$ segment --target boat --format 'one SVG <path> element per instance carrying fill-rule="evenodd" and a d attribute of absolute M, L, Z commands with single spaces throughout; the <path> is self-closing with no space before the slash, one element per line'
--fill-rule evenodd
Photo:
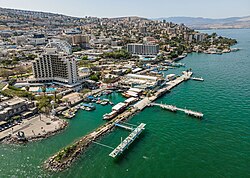
<path fill-rule="evenodd" d="M 235 52 L 241 50 L 238 48 L 231 48 L 231 52 Z"/>
<path fill-rule="evenodd" d="M 82 102 L 81 107 L 85 109 L 83 110 L 89 111 L 97 109 L 96 108 L 93 104 L 89 104 L 83 103 Z"/>
<path fill-rule="evenodd" d="M 109 103 L 109 99 L 103 99 L 100 104 L 103 105 L 107 105 Z"/>
<path fill-rule="evenodd" d="M 118 89 L 120 90 L 118 90 L 116 91 L 120 93 L 124 91 L 122 89 Z"/>
<path fill-rule="evenodd" d="M 87 111 L 91 111 L 93 110 L 89 107 L 86 107 L 85 110 Z"/>
<path fill-rule="evenodd" d="M 122 112 L 126 109 L 127 105 L 124 103 L 121 102 L 112 107 L 112 111 L 116 111 L 118 114 Z"/>
<path fill-rule="evenodd" d="M 204 79 L 202 78 L 193 77 L 190 79 L 194 80 L 199 81 L 204 81 Z"/>
<path fill-rule="evenodd" d="M 187 53 L 182 53 L 184 54 L 180 55 L 172 60 L 177 61 L 178 61 L 186 57 L 187 55 Z"/>
<path fill-rule="evenodd" d="M 114 103 L 110 101 L 109 103 L 110 105 L 114 105 Z"/>
<path fill-rule="evenodd" d="M 112 112 L 104 114 L 103 116 L 103 120 L 109 120 L 113 118 L 118 114 L 117 111 L 112 111 Z"/>
<path fill-rule="evenodd" d="M 83 106 L 81 106 L 80 109 L 84 110 L 87 109 Z"/>

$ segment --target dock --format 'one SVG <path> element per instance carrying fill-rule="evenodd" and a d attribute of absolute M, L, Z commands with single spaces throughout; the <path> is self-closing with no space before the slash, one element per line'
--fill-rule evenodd
<path fill-rule="evenodd" d="M 171 105 L 163 104 L 155 103 L 151 103 L 150 106 L 158 106 L 162 108 L 163 109 L 165 109 L 173 112 L 180 111 L 184 112 L 185 114 L 199 118 L 203 118 L 203 113 L 195 111 L 191 111 L 193 110 L 179 108 L 175 106 Z"/>
<path fill-rule="evenodd" d="M 109 155 L 110 156 L 114 158 L 123 153 L 125 149 L 127 149 L 130 144 L 138 137 L 145 128 L 144 128 L 146 124 L 142 123 L 137 127 L 137 128 L 133 130 L 131 134 L 116 147 Z"/>

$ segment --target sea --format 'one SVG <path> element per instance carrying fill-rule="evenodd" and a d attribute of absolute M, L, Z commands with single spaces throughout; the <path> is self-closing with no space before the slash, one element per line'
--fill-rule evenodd
<path fill-rule="evenodd" d="M 181 112 L 173 113 L 155 106 L 147 108 L 130 119 L 127 123 L 137 125 L 141 123 L 146 123 L 145 131 L 138 138 L 122 155 L 115 159 L 108 156 L 112 149 L 93 143 L 67 170 L 57 173 L 49 172 L 43 169 L 43 162 L 62 148 L 79 139 L 106 122 L 101 119 L 103 114 L 110 112 L 111 106 L 97 105 L 96 111 L 78 111 L 77 115 L 69 122 L 69 126 L 62 132 L 47 139 L 23 145 L 10 145 L 0 144 L 0 178 L 9 177 L 13 178 L 26 177 L 97 178 L 201 178 L 250 178 L 250 34 L 250 29 L 227 29 L 225 30 L 213 30 L 201 31 L 208 33 L 215 32 L 219 35 L 237 39 L 238 43 L 234 48 L 240 48 L 240 51 L 218 55 L 195 53 L 190 54 L 180 62 L 185 63 L 185 67 L 169 70 L 165 73 L 181 75 L 182 70 L 192 69 L 194 76 L 204 78 L 203 82 L 191 80 L 185 82 L 176 87 L 169 93 L 160 98 L 155 102 L 168 104 L 201 112 L 205 115 L 203 120 L 195 119 Z M 114 131 L 102 137 L 97 142 L 114 148 L 125 138 L 129 135 L 129 131 L 117 127 Z M 105 97 L 116 103 L 126 100 L 118 92 Z"/>

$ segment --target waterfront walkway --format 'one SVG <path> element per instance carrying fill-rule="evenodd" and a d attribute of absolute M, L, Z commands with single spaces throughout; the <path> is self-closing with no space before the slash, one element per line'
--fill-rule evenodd
<path fill-rule="evenodd" d="M 16 135 L 19 131 L 24 132 L 25 136 L 28 140 L 31 139 L 39 138 L 48 134 L 49 133 L 56 132 L 56 131 L 61 129 L 64 125 L 64 121 L 56 117 L 55 118 L 51 116 L 41 115 L 37 115 L 28 119 L 24 119 L 21 123 L 10 128 L 4 131 L 0 132 L 0 140 L 2 140 L 10 136 L 12 137 L 16 137 Z"/>

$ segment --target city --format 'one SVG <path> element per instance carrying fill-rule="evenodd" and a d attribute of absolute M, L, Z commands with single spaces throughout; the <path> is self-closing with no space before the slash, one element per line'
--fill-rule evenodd
<path fill-rule="evenodd" d="M 38 162 L 39 168 L 37 175 L 44 171 L 55 172 L 53 176 L 58 177 L 57 173 L 70 169 L 84 159 L 82 155 L 88 155 L 88 150 L 94 147 L 101 149 L 112 149 L 107 156 L 106 152 L 101 156 L 112 157 L 119 160 L 131 155 L 137 144 L 141 144 L 148 134 L 152 134 L 150 127 L 152 123 L 139 116 L 150 111 L 173 117 L 191 118 L 186 121 L 205 123 L 213 117 L 206 109 L 208 102 L 199 103 L 195 102 L 191 103 L 187 101 L 190 96 L 183 97 L 179 103 L 171 99 L 176 91 L 191 84 L 193 88 L 206 86 L 207 93 L 202 94 L 212 97 L 213 93 L 208 92 L 213 90 L 209 82 L 213 82 L 220 78 L 220 73 L 210 79 L 209 74 L 211 62 L 207 62 L 206 74 L 200 70 L 205 64 L 200 68 L 196 67 L 202 63 L 193 64 L 189 58 L 200 56 L 221 60 L 229 55 L 236 56 L 244 50 L 237 38 L 213 32 L 203 30 L 199 31 L 191 28 L 182 23 L 178 24 L 164 19 L 156 20 L 135 16 L 107 18 L 86 16 L 81 18 L 52 13 L 4 8 L 0 8 L 0 145 L 29 145 L 46 142 L 52 140 L 54 144 L 59 136 L 75 132 L 72 125 L 77 124 L 78 120 L 94 116 L 97 121 L 92 127 L 87 127 L 88 123 L 84 121 L 86 132 L 72 138 L 56 148 Z M 118 129 L 123 130 L 121 140 L 113 143 L 102 141 L 106 137 L 116 133 Z M 139 121 L 134 121 L 136 117 L 140 117 Z M 107 164 L 113 164 L 111 158 Z M 223 64 L 218 71 L 223 70 L 222 66 L 227 64 Z M 184 116 L 180 111 L 185 112 Z M 170 101 L 166 98 L 170 96 Z M 71 173 L 67 176 L 75 174 Z"/>

